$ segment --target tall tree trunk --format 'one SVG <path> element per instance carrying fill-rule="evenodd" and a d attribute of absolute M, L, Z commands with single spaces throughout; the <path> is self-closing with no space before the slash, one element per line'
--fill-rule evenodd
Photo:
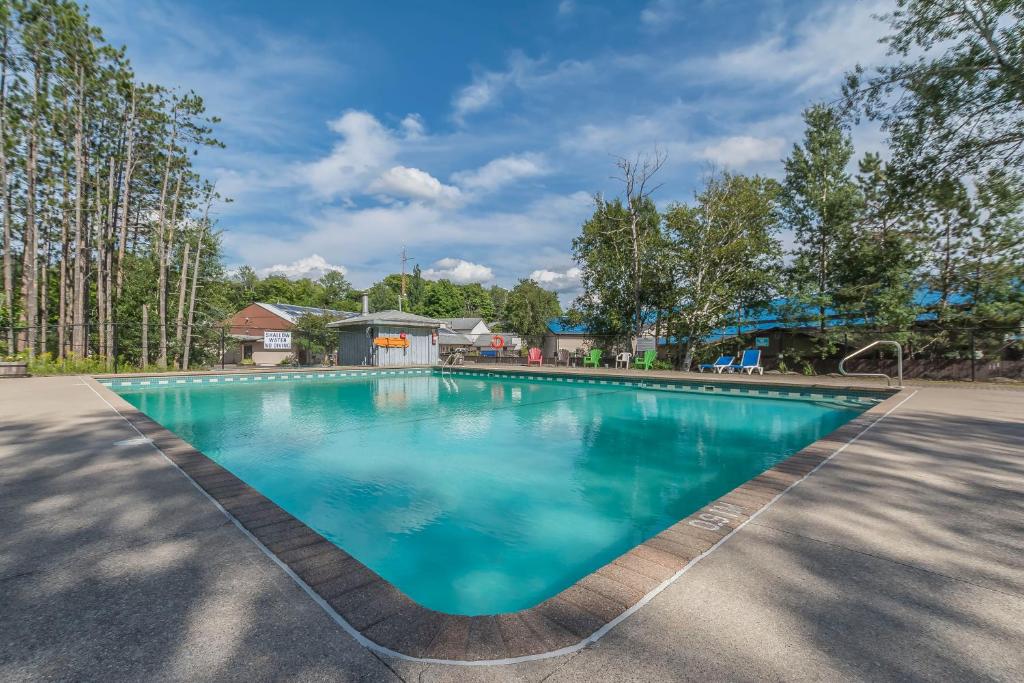
<path fill-rule="evenodd" d="M 64 191 L 61 214 L 61 250 L 59 266 L 59 285 L 57 335 L 57 357 L 63 360 L 66 350 L 66 333 L 68 297 L 67 298 L 68 279 L 67 264 L 70 253 L 68 222 L 68 212 L 67 173 L 65 169 L 64 176 Z"/>
<path fill-rule="evenodd" d="M 158 311 L 160 326 L 160 343 L 158 364 L 163 368 L 167 366 L 168 349 L 167 338 L 167 302 L 169 253 L 171 249 L 171 241 L 173 237 L 176 210 L 183 176 L 179 175 L 176 182 L 176 187 L 173 199 L 173 207 L 170 223 L 165 225 L 165 221 L 161 219 L 161 246 L 159 264 L 158 289 Z"/>
<path fill-rule="evenodd" d="M 188 370 L 192 335 L 193 321 L 195 306 L 197 286 L 200 270 L 200 260 L 205 230 L 205 225 L 200 229 L 195 256 L 195 264 L 193 270 L 193 277 L 191 285 L 190 300 L 188 310 L 185 338 L 182 356 L 182 370 Z"/>
<path fill-rule="evenodd" d="M 105 236 L 104 243 L 104 296 L 100 304 L 104 307 L 104 316 L 106 323 L 105 337 L 107 346 L 106 353 L 108 369 L 113 365 L 114 355 L 113 340 L 114 336 L 113 321 L 113 275 L 112 271 L 114 246 L 113 239 L 117 216 L 116 209 L 115 177 L 116 161 L 112 155 L 109 166 L 107 204 L 107 212 L 104 227 Z"/>
<path fill-rule="evenodd" d="M 142 304 L 142 311 L 141 344 L 141 368 L 144 372 L 149 363 L 148 340 L 148 304 Z"/>
<path fill-rule="evenodd" d="M 42 66 L 37 62 L 34 71 L 34 85 L 31 120 L 29 124 L 25 172 L 26 180 L 24 245 L 22 279 L 23 307 L 20 319 L 26 328 L 25 341 L 29 359 L 34 359 L 36 351 L 38 316 L 38 291 L 37 287 L 38 251 L 38 244 L 36 220 L 36 170 L 39 118 L 39 102 L 42 73 Z"/>
<path fill-rule="evenodd" d="M 87 325 L 87 297 L 88 251 L 87 247 L 88 233 L 85 223 L 85 216 L 83 204 L 86 188 L 85 151 L 83 147 L 85 98 L 84 91 L 84 71 L 80 65 L 77 69 L 78 81 L 74 142 L 75 164 L 75 239 L 72 300 L 72 352 L 84 358 L 88 352 Z"/>
<path fill-rule="evenodd" d="M 175 338 L 176 347 L 179 349 L 179 362 L 181 359 L 181 345 L 183 329 L 185 299 L 189 265 L 190 247 L 190 242 L 186 241 L 184 246 L 179 280 L 178 303 L 176 319 Z"/>
<path fill-rule="evenodd" d="M 48 338 L 49 306 L 49 268 L 51 244 L 48 234 L 44 242 L 43 253 L 39 275 L 39 337 L 38 341 L 40 353 L 47 352 Z"/>
<path fill-rule="evenodd" d="M 175 148 L 178 122 L 176 102 L 172 114 L 172 132 L 165 151 L 166 158 L 161 181 L 161 189 L 158 210 L 157 252 L 158 270 L 158 312 L 160 327 L 160 353 L 158 364 L 162 367 L 166 367 L 167 359 L 166 328 L 166 289 L 167 285 L 166 274 L 166 204 L 168 188 Z"/>
<path fill-rule="evenodd" d="M 13 319 L 14 312 L 13 265 L 11 251 L 13 247 L 11 217 L 12 202 L 8 185 L 6 145 L 7 137 L 6 122 L 7 118 L 6 77 L 9 43 L 9 34 L 6 26 L 0 47 L 0 119 L 0 190 L 3 194 L 0 200 L 0 209 L 3 213 L 3 305 L 9 317 L 9 325 L 7 333 L 8 352 L 13 352 L 15 343 Z"/>
<path fill-rule="evenodd" d="M 126 150 L 124 166 L 122 197 L 120 204 L 121 218 L 118 245 L 116 284 L 116 299 L 120 299 L 123 290 L 124 270 L 124 260 L 126 251 L 129 214 L 131 182 L 135 164 L 134 156 L 135 140 L 135 128 L 136 94 L 134 85 L 131 85 L 131 100 L 126 127 Z"/>
<path fill-rule="evenodd" d="M 94 181 L 94 217 L 96 250 L 95 269 L 95 280 L 97 311 L 97 345 L 99 356 L 106 358 L 107 354 L 105 293 L 104 289 L 105 281 L 105 275 L 103 271 L 105 260 L 105 251 L 106 247 L 104 238 L 105 222 L 103 215 L 103 209 L 101 187 L 101 165 L 97 164 Z"/>

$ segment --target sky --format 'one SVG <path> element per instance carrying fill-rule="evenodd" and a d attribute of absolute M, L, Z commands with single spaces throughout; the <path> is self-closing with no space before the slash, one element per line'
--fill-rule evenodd
<path fill-rule="evenodd" d="M 221 122 L 216 129 L 225 149 L 201 151 L 196 164 L 232 202 L 217 209 L 228 267 L 250 264 L 260 272 L 317 277 L 328 269 L 340 269 L 360 289 L 399 269 L 402 246 L 427 277 L 507 286 L 531 276 L 569 301 L 578 289 L 578 270 L 571 254 L 571 241 L 593 209 L 594 193 L 617 196 L 615 159 L 659 151 L 668 156 L 654 198 L 660 207 L 690 200 L 711 168 L 781 177 L 783 159 L 802 134 L 801 111 L 815 102 L 835 100 L 847 69 L 884 62 L 883 24 L 873 16 L 890 10 L 889 0 L 779 1 L 714 0 L 454 2 L 278 2 L 270 0 L 93 0 L 88 10 L 111 44 L 125 45 L 139 79 L 197 91 Z M 856 152 L 883 151 L 884 140 L 876 128 L 854 129 Z"/>

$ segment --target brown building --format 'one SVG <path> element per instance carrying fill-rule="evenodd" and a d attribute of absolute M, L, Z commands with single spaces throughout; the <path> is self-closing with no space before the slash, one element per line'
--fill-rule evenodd
<path fill-rule="evenodd" d="M 303 363 L 316 363 L 322 361 L 320 357 L 305 358 L 305 350 L 298 344 L 291 333 L 298 318 L 306 314 L 335 316 L 339 320 L 357 315 L 351 312 L 283 304 L 254 303 L 239 311 L 227 321 L 231 343 L 225 349 L 224 363 L 240 363 L 250 359 L 254 365 L 273 366 L 292 357 Z"/>

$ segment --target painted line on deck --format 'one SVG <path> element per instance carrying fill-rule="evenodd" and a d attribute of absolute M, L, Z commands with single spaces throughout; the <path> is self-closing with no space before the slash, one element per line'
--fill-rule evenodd
<path fill-rule="evenodd" d="M 918 393 L 914 391 L 843 444 L 801 478 L 793 482 L 743 522 L 708 549 L 691 560 L 677 572 L 646 594 L 640 600 L 586 638 L 575 644 L 548 652 L 501 659 L 469 661 L 414 657 L 380 645 L 367 638 L 348 622 L 290 568 L 262 543 L 238 520 L 175 463 L 151 440 L 148 444 L 188 481 L 287 575 L 334 621 L 359 644 L 376 653 L 411 662 L 456 666 L 500 666 L 535 661 L 563 656 L 577 652 L 598 641 L 616 626 L 647 604 L 705 558 L 721 546 L 738 532 L 792 489 L 808 478 L 833 458 L 841 453 Z M 142 438 L 146 438 L 138 428 L 88 382 L 82 381 L 89 389 Z"/>

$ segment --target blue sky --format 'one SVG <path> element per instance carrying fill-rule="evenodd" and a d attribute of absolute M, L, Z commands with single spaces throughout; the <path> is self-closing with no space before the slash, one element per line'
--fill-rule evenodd
<path fill-rule="evenodd" d="M 577 285 L 570 242 L 592 209 L 593 193 L 616 194 L 614 158 L 661 149 L 668 157 L 656 198 L 659 205 L 690 199 L 710 166 L 779 176 L 782 159 L 801 134 L 800 110 L 814 102 L 836 98 L 842 73 L 856 63 L 875 64 L 885 57 L 877 41 L 885 26 L 871 17 L 890 8 L 885 0 L 815 2 L 716 0 L 628 2 L 327 2 L 99 0 L 90 4 L 91 15 L 112 43 L 126 45 L 140 79 L 197 90 L 223 122 L 217 130 L 227 149 L 203 152 L 197 164 L 235 202 L 220 208 L 227 263 L 315 276 L 328 267 L 341 267 L 359 288 L 398 268 L 402 244 L 430 276 L 508 285 L 529 275 L 570 298 Z M 883 146 L 877 129 L 855 130 L 858 154 Z"/>

